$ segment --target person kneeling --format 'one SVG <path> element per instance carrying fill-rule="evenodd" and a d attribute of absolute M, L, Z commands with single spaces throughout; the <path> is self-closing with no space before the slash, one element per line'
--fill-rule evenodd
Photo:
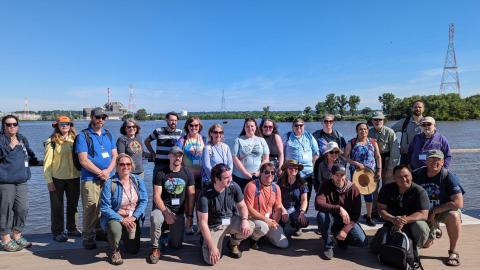
<path fill-rule="evenodd" d="M 101 224 L 103 229 L 107 231 L 108 238 L 111 250 L 110 258 L 110 262 L 115 265 L 123 264 L 123 260 L 119 251 L 119 246 L 120 240 L 123 240 L 127 252 L 134 254 L 138 253 L 140 245 L 140 230 L 139 220 L 143 217 L 148 202 L 146 188 L 144 182 L 131 173 L 134 166 L 132 158 L 125 154 L 120 154 L 117 158 L 116 174 L 111 178 L 106 181 L 102 190 L 100 206 L 101 214 Z"/>
<path fill-rule="evenodd" d="M 248 220 L 248 210 L 243 199 L 243 195 L 238 184 L 232 181 L 231 170 L 226 164 L 218 164 L 211 169 L 211 176 L 212 182 L 207 185 L 202 191 L 199 197 L 197 205 L 197 214 L 199 222 L 199 227 L 203 238 L 202 251 L 203 259 L 207 264 L 212 265 L 216 264 L 219 260 L 222 252 L 223 240 L 226 234 L 231 234 L 230 245 L 232 256 L 239 259 L 242 255 L 239 246 L 241 241 L 249 237 L 252 233 L 255 226 L 253 222 Z"/>
<path fill-rule="evenodd" d="M 317 217 L 318 226 L 324 241 L 323 259 L 329 260 L 333 258 L 334 236 L 337 240 L 339 246 L 344 247 L 350 245 L 363 247 L 367 245 L 367 241 L 365 233 L 358 223 L 361 211 L 361 197 L 358 188 L 346 179 L 346 170 L 344 166 L 336 164 L 331 168 L 332 177 L 331 181 L 325 181 L 320 188 L 316 200 L 316 209 L 319 211 Z"/>

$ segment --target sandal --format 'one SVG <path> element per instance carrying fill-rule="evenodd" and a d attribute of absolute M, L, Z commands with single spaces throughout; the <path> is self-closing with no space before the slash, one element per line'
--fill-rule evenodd
<path fill-rule="evenodd" d="M 448 266 L 460 266 L 459 253 L 455 251 L 450 250 L 448 251 L 449 255 L 448 258 L 443 262 Z"/>
<path fill-rule="evenodd" d="M 442 237 L 443 233 L 441 229 L 440 228 L 436 228 L 435 233 L 436 238 L 438 239 Z"/>
<path fill-rule="evenodd" d="M 423 248 L 426 248 L 424 249 L 428 248 L 433 245 L 434 241 L 434 239 L 429 238 L 425 243 L 423 246 Z"/>

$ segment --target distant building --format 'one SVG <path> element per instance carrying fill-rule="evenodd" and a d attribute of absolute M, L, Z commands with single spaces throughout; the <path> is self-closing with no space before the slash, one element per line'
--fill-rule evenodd
<path fill-rule="evenodd" d="M 187 117 L 188 116 L 188 112 L 186 110 L 182 110 L 181 115 L 183 117 Z"/>
<path fill-rule="evenodd" d="M 128 108 L 124 106 L 121 102 L 111 101 L 110 102 L 111 91 L 109 87 L 108 89 L 108 94 L 107 103 L 103 104 L 103 108 L 106 112 L 108 116 L 108 119 L 113 120 L 120 120 L 124 117 L 123 116 L 127 114 L 128 110 Z M 92 108 L 83 108 L 83 116 L 86 120 L 90 118 L 90 112 L 94 109 Z"/>

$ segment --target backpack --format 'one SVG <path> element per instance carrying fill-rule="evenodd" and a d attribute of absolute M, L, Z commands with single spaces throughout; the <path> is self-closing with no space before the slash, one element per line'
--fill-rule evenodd
<path fill-rule="evenodd" d="M 353 154 L 353 149 L 356 143 L 357 139 L 356 137 L 352 138 L 350 141 L 351 149 L 350 154 L 350 158 L 354 157 L 352 156 Z M 372 145 L 377 141 L 373 138 L 368 138 L 370 141 Z"/>
<path fill-rule="evenodd" d="M 411 119 L 411 116 L 410 115 L 406 117 L 402 125 L 401 132 L 402 134 L 400 140 L 400 145 L 402 144 L 403 140 L 403 135 Z"/>
<path fill-rule="evenodd" d="M 258 178 L 256 179 L 254 178 L 255 183 L 256 187 L 255 196 L 257 199 L 257 203 L 259 207 L 258 211 L 260 211 L 260 179 Z M 272 190 L 276 196 L 277 188 L 276 184 L 272 182 L 271 186 Z"/>
<path fill-rule="evenodd" d="M 87 146 L 88 151 L 87 153 L 93 158 L 95 155 L 94 147 L 93 146 L 93 142 L 88 130 L 89 129 L 83 129 L 81 132 L 84 134 Z M 72 155 L 73 163 L 75 168 L 80 171 L 82 167 L 82 166 L 79 160 L 78 155 L 76 152 L 77 144 L 78 139 L 80 134 L 78 134 L 74 139 Z M 108 129 L 105 129 L 105 132 L 111 142 L 112 142 L 112 136 Z"/>
<path fill-rule="evenodd" d="M 422 265 L 421 265 L 417 250 L 413 245 L 412 241 L 404 232 L 400 231 L 392 231 L 388 230 L 383 236 L 381 243 L 381 247 L 380 252 L 378 256 L 380 263 L 391 266 L 397 269 L 408 270 L 416 269 L 420 268 L 423 269 Z"/>

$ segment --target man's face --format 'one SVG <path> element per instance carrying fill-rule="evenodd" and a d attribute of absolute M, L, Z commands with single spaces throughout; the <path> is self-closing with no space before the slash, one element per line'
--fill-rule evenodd
<path fill-rule="evenodd" d="M 221 174 L 220 182 L 219 180 L 219 182 L 221 187 L 224 188 L 229 186 L 232 180 L 231 171 L 229 170 L 225 171 Z"/>
<path fill-rule="evenodd" d="M 334 185 L 338 188 L 342 188 L 345 184 L 346 180 L 346 174 L 341 172 L 338 172 L 334 174 L 333 173 L 332 177 Z"/>
<path fill-rule="evenodd" d="M 424 112 L 424 104 L 421 102 L 415 102 L 412 107 L 412 113 L 416 116 L 422 116 Z"/>
<path fill-rule="evenodd" d="M 423 131 L 425 135 L 430 136 L 434 134 L 436 129 L 435 124 L 428 122 L 423 122 L 422 125 Z"/>
<path fill-rule="evenodd" d="M 267 166 L 262 172 L 260 177 L 261 177 L 262 182 L 267 185 L 272 183 L 274 179 L 275 174 L 275 170 L 274 167 L 271 167 Z"/>
<path fill-rule="evenodd" d="M 183 154 L 179 153 L 174 153 L 176 154 L 170 153 L 169 156 L 170 164 L 173 164 L 175 166 L 180 166 L 182 164 L 183 158 Z"/>
<path fill-rule="evenodd" d="M 102 128 L 104 125 L 107 118 L 107 116 L 105 115 L 100 115 L 95 116 L 91 116 L 91 122 L 93 127 L 96 128 Z"/>
<path fill-rule="evenodd" d="M 168 127 L 173 130 L 174 129 L 176 129 L 177 123 L 178 120 L 176 116 L 172 115 L 169 115 L 169 116 L 166 120 Z"/>
<path fill-rule="evenodd" d="M 332 117 L 325 117 L 323 121 L 323 125 L 324 129 L 325 129 L 329 130 L 333 128 L 334 120 Z"/>
<path fill-rule="evenodd" d="M 439 173 L 444 165 L 444 160 L 439 158 L 431 157 L 426 160 L 427 171 L 432 172 L 435 174 Z"/>
<path fill-rule="evenodd" d="M 376 130 L 377 130 L 381 129 L 384 125 L 384 120 L 382 119 L 372 119 L 373 125 Z"/>
<path fill-rule="evenodd" d="M 412 175 L 410 171 L 406 168 L 402 168 L 404 169 L 398 170 L 396 171 L 394 175 L 394 179 L 396 183 L 400 189 L 409 189 L 412 183 Z"/>

